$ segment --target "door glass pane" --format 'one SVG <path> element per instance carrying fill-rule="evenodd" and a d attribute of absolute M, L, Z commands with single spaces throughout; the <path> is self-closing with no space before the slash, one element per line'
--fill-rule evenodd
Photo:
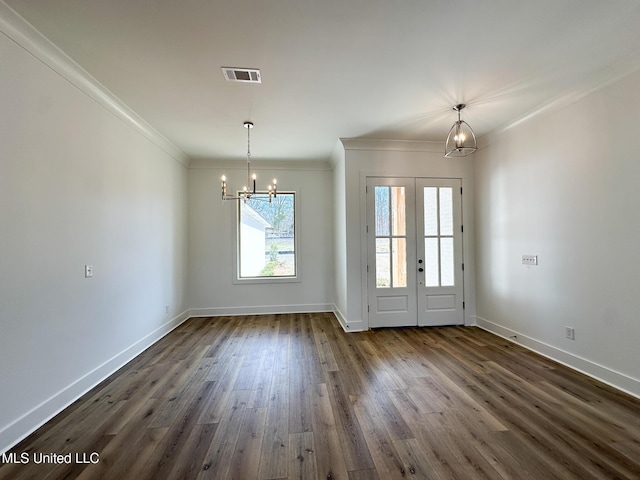
<path fill-rule="evenodd" d="M 390 208 L 389 187 L 385 186 L 375 186 L 375 236 L 388 236 L 390 233 Z"/>
<path fill-rule="evenodd" d="M 393 222 L 392 235 L 397 236 L 402 236 L 406 235 L 406 219 L 405 196 L 405 187 L 391 187 L 392 212 Z"/>
<path fill-rule="evenodd" d="M 454 286 L 454 258 L 453 237 L 448 237 L 446 238 L 441 238 L 440 241 L 441 267 L 441 286 Z"/>
<path fill-rule="evenodd" d="M 437 200 L 437 187 L 424 187 L 424 229 L 425 227 L 424 235 L 426 236 L 438 234 L 438 217 L 437 213 L 438 209 Z"/>
<path fill-rule="evenodd" d="M 425 286 L 430 287 L 439 286 L 439 278 L 440 274 L 439 270 L 438 247 L 438 238 L 425 238 Z"/>
<path fill-rule="evenodd" d="M 391 274 L 390 239 L 386 238 L 376 238 L 376 288 L 387 288 L 391 287 Z"/>
<path fill-rule="evenodd" d="M 448 187 L 441 187 L 439 190 L 440 223 L 440 235 L 453 235 L 453 207 L 452 188 Z"/>
<path fill-rule="evenodd" d="M 392 243 L 393 248 L 392 253 L 392 264 L 393 268 L 392 285 L 395 288 L 407 287 L 407 276 L 406 253 L 406 238 L 393 238 Z"/>

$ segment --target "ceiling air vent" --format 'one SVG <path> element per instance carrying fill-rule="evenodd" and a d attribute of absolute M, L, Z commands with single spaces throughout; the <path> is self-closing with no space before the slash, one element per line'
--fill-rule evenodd
<path fill-rule="evenodd" d="M 223 73 L 226 80 L 232 82 L 255 83 L 261 83 L 261 75 L 259 69 L 240 68 L 230 67 L 221 67 Z"/>

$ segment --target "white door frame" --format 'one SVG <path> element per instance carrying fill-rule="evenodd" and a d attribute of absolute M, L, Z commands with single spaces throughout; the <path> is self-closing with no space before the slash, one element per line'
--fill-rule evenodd
<path fill-rule="evenodd" d="M 416 244 L 419 266 L 417 291 L 418 326 L 464 325 L 464 269 L 462 215 L 462 188 L 460 179 L 415 178 L 416 202 L 421 208 L 416 207 Z M 434 196 L 431 204 L 435 214 L 432 218 L 431 232 L 427 235 L 425 231 L 424 198 L 426 188 L 430 188 Z M 431 270 L 436 276 L 430 280 L 434 286 L 427 286 L 426 276 L 430 266 L 425 255 L 425 236 L 433 242 L 436 264 Z M 451 262 L 445 261 L 448 255 L 442 255 L 442 250 L 447 243 L 451 248 Z M 445 218 L 441 216 L 447 209 L 449 214 Z"/>
<path fill-rule="evenodd" d="M 368 228 L 367 239 L 367 292 L 368 301 L 367 312 L 370 327 L 389 327 L 416 326 L 418 317 L 416 251 L 414 243 L 416 238 L 415 211 L 416 206 L 415 187 L 415 179 L 408 177 L 368 177 L 367 182 L 367 205 L 366 212 Z M 383 223 L 385 232 L 377 232 L 375 202 L 377 187 L 383 187 L 382 194 L 386 191 L 388 203 L 388 218 Z M 384 273 L 380 275 L 381 270 L 378 264 L 376 244 L 380 240 L 388 253 L 381 253 L 382 258 L 387 258 L 389 263 L 384 269 Z M 402 209 L 393 209 L 394 191 L 400 195 L 402 191 Z M 401 232 L 394 232 L 394 218 L 399 211 L 403 212 L 400 219 Z M 393 251 L 402 252 L 397 258 L 401 264 L 399 269 L 393 268 L 396 255 L 392 254 Z M 378 287 L 377 282 L 379 276 L 382 282 L 386 287 Z"/>
<path fill-rule="evenodd" d="M 380 289 L 375 287 L 375 270 L 372 277 L 366 270 L 374 268 L 371 255 L 375 256 L 375 235 L 369 235 L 365 229 L 375 227 L 371 225 L 374 216 L 373 207 L 373 192 L 368 196 L 365 187 L 364 243 L 366 249 L 363 253 L 365 258 L 363 275 L 365 296 L 364 301 L 369 327 L 412 325 L 430 326 L 443 325 L 461 325 L 465 323 L 464 300 L 463 245 L 462 216 L 462 178 L 393 176 L 394 175 L 362 175 L 366 187 L 372 189 L 377 178 L 381 185 L 406 185 L 411 192 L 406 201 L 413 204 L 406 209 L 419 210 L 419 215 L 415 210 L 413 217 L 407 211 L 407 242 L 411 238 L 412 248 L 407 248 L 407 288 Z M 454 207 L 455 283 L 453 287 L 441 286 L 428 288 L 424 287 L 425 273 L 418 273 L 418 256 L 424 257 L 424 236 L 423 195 L 425 186 L 442 187 L 451 187 L 454 192 Z M 404 320 L 394 317 L 392 307 L 397 304 L 399 314 L 405 313 L 413 316 L 414 320 L 408 322 L 405 314 Z M 387 316 L 383 308 L 381 320 L 379 305 L 381 301 L 389 307 L 391 315 Z M 406 305 L 402 302 L 403 298 L 408 298 L 416 305 Z M 414 294 L 406 290 L 415 290 Z"/>

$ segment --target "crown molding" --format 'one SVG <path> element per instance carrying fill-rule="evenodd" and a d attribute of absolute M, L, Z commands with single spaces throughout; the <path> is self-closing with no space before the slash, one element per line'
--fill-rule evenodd
<path fill-rule="evenodd" d="M 444 154 L 444 142 L 426 141 L 402 140 L 374 139 L 358 138 L 341 138 L 340 140 L 345 150 L 362 150 L 395 151 L 423 152 L 440 153 Z"/>
<path fill-rule="evenodd" d="M 155 129 L 60 49 L 9 6 L 4 1 L 0 0 L 0 32 L 16 44 L 84 93 L 142 135 L 174 159 L 185 166 L 189 166 L 190 158 L 170 141 Z"/>
<path fill-rule="evenodd" d="M 273 170 L 304 171 L 328 171 L 332 170 L 331 164 L 327 161 L 322 160 L 260 160 L 251 162 L 251 169 L 257 171 L 266 169 Z M 190 169 L 214 169 L 237 170 L 246 170 L 247 166 L 246 159 L 228 160 L 206 159 L 192 159 L 189 166 Z"/>

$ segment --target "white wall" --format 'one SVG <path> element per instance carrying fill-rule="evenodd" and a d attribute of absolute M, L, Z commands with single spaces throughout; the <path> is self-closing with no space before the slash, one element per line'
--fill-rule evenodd
<path fill-rule="evenodd" d="M 464 193 L 463 197 L 464 249 L 465 273 L 465 324 L 473 324 L 475 316 L 474 255 L 473 161 L 470 157 L 458 158 L 445 158 L 442 151 L 443 145 L 439 143 L 426 142 L 357 140 L 344 139 L 343 143 L 345 147 L 345 206 L 346 274 L 345 291 L 337 294 L 336 299 L 341 295 L 346 297 L 343 328 L 350 331 L 365 330 L 369 328 L 366 312 L 366 225 L 365 221 L 366 203 L 365 188 L 367 176 L 377 176 L 462 178 Z M 334 169 L 334 177 L 338 182 L 340 173 Z"/>
<path fill-rule="evenodd" d="M 220 200 L 220 179 L 223 173 L 227 175 L 229 192 L 241 186 L 247 172 L 242 165 L 203 160 L 192 163 L 189 173 L 189 301 L 192 315 L 226 315 L 256 313 L 319 311 L 331 310 L 333 305 L 333 216 L 331 171 L 328 164 L 309 162 L 259 162 L 252 162 L 252 166 L 260 179 L 267 182 L 273 177 L 278 178 L 278 187 L 280 191 L 296 190 L 298 251 L 297 258 L 301 281 L 292 283 L 234 283 L 233 274 L 235 236 L 233 226 L 236 221 L 236 202 Z"/>
<path fill-rule="evenodd" d="M 162 139 L 152 142 L 146 135 L 61 75 L 77 74 L 77 84 L 87 80 L 71 62 L 65 64 L 62 54 L 20 22 L 8 26 L 6 6 L 0 10 L 0 284 L 0 412 L 0 452 L 13 444 L 176 325 L 185 309 L 186 268 L 187 172 L 184 166 L 158 146 Z M 84 279 L 84 264 L 93 264 L 94 278 Z M 47 50 L 58 58 L 48 62 Z"/>
<path fill-rule="evenodd" d="M 640 74 L 636 73 L 602 89 L 561 110 L 540 115 L 497 135 L 492 144 L 476 154 L 477 232 L 477 324 L 505 336 L 517 335 L 516 341 L 640 396 L 640 322 L 638 318 L 640 247 L 640 226 L 638 219 L 640 208 L 640 151 L 637 146 L 637 129 L 640 124 Z M 521 265 L 522 254 L 539 255 L 539 266 Z M 565 326 L 575 328 L 575 341 L 565 339 Z"/>
<path fill-rule="evenodd" d="M 345 177 L 346 173 L 345 152 L 342 142 L 338 141 L 331 156 L 332 172 L 333 196 L 333 214 L 334 236 L 333 242 L 334 250 L 334 284 L 333 288 L 334 304 L 334 312 L 342 324 L 346 326 L 347 298 L 347 252 L 346 231 L 347 227 L 346 222 L 346 182 Z"/>

